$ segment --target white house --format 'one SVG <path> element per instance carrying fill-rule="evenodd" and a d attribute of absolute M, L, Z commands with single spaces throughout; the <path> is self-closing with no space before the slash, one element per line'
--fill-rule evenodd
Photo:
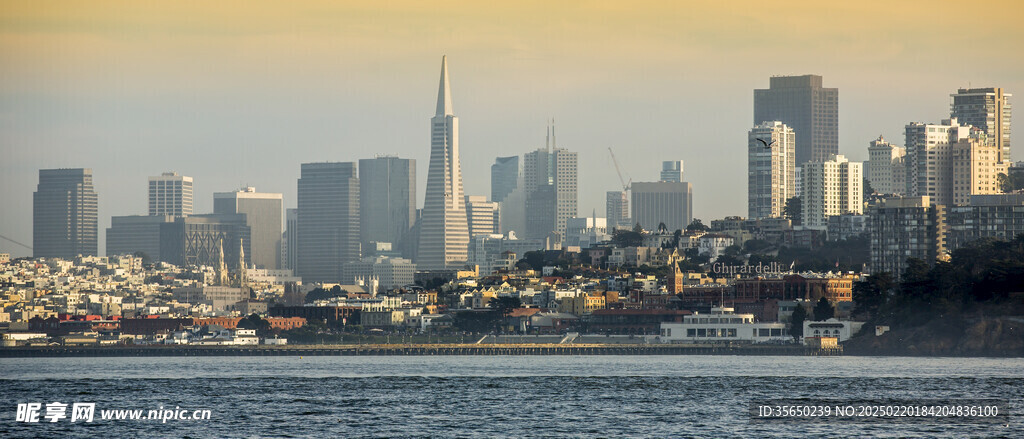
<path fill-rule="evenodd" d="M 765 323 L 754 323 L 754 314 L 734 314 L 734 308 L 722 307 L 714 307 L 709 314 L 695 313 L 689 316 L 683 316 L 683 323 L 661 323 L 661 334 L 660 338 L 663 343 L 701 343 L 731 341 L 756 343 L 773 342 L 784 342 L 792 340 L 786 324 L 777 322 Z"/>
<path fill-rule="evenodd" d="M 840 343 L 847 340 L 853 335 L 857 333 L 863 326 L 864 322 L 842 321 L 832 318 L 825 321 L 804 321 L 803 335 L 805 339 L 819 337 L 836 337 Z"/>

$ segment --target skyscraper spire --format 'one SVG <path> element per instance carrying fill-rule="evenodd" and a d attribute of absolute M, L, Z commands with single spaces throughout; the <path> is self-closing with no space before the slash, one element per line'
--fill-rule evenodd
<path fill-rule="evenodd" d="M 429 270 L 454 269 L 462 268 L 468 259 L 469 236 L 461 171 L 458 135 L 458 118 L 453 114 L 448 79 L 446 57 L 443 58 L 436 115 L 431 118 L 431 151 L 428 171 L 425 201 L 421 216 L 420 240 L 417 255 L 418 268 Z"/>
<path fill-rule="evenodd" d="M 454 115 L 452 107 L 452 103 L 447 66 L 446 56 L 443 55 L 438 95 L 437 106 L 435 116 Z"/>

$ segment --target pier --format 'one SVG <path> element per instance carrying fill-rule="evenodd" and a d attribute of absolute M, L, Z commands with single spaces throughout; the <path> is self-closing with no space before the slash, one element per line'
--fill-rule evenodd
<path fill-rule="evenodd" d="M 418 356 L 443 355 L 762 355 L 767 356 L 792 355 L 842 355 L 842 349 L 824 350 L 792 345 L 735 345 L 713 344 L 631 344 L 488 344 L 382 344 L 378 345 L 357 345 L 225 346 L 157 345 L 101 346 L 33 346 L 0 348 L 0 358 L 37 357 L 132 357 L 155 356 Z"/>

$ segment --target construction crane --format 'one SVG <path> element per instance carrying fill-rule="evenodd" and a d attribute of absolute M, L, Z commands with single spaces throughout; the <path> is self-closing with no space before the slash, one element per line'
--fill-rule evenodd
<path fill-rule="evenodd" d="M 631 184 L 631 177 L 628 182 L 624 179 L 621 173 L 619 165 L 615 156 L 611 148 L 612 147 L 608 147 L 609 152 L 619 178 L 622 184 L 623 188 L 622 192 L 626 192 L 629 191 Z"/>

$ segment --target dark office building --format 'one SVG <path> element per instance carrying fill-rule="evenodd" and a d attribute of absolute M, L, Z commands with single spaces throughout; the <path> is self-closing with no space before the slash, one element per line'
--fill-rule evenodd
<path fill-rule="evenodd" d="M 416 160 L 385 156 L 372 159 L 359 159 L 359 189 L 361 240 L 365 250 L 371 242 L 387 242 L 392 244 L 392 248 L 399 248 L 412 226 L 416 213 Z"/>
<path fill-rule="evenodd" d="M 839 154 L 838 130 L 838 88 L 822 88 L 822 77 L 817 75 L 770 77 L 770 89 L 754 89 L 754 126 L 767 121 L 780 121 L 794 130 L 796 143 L 796 166 L 800 166 L 809 161 L 825 161 L 833 154 Z"/>
<path fill-rule="evenodd" d="M 78 169 L 48 169 L 39 171 L 39 183 L 33 197 L 33 257 L 55 257 L 71 259 L 79 255 L 98 255 L 98 196 L 94 190 L 91 169 L 76 168 Z"/>
<path fill-rule="evenodd" d="M 342 278 L 341 268 L 344 264 L 359 260 L 361 254 L 359 201 L 360 187 L 355 162 L 333 163 L 303 163 L 297 189 L 298 213 L 297 260 L 296 275 L 302 277 L 304 282 L 339 282 Z"/>

